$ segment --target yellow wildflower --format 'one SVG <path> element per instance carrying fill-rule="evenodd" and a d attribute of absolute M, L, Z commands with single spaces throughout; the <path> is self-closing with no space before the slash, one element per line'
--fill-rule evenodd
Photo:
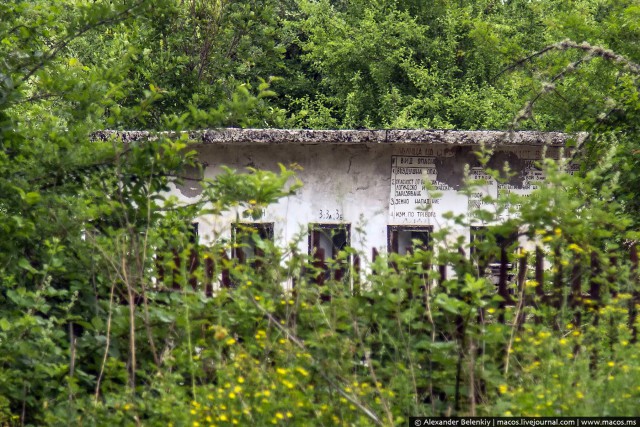
<path fill-rule="evenodd" d="M 568 244 L 568 249 L 573 251 L 577 253 L 582 253 L 583 251 L 584 250 L 577 245 L 578 244 L 573 243 L 569 245 Z"/>
<path fill-rule="evenodd" d="M 213 327 L 214 331 L 214 339 L 218 341 L 220 341 L 227 337 L 228 333 L 227 329 L 221 326 L 217 325 Z"/>
<path fill-rule="evenodd" d="M 294 388 L 294 384 L 287 380 L 283 380 L 282 382 L 286 387 L 290 389 Z"/>

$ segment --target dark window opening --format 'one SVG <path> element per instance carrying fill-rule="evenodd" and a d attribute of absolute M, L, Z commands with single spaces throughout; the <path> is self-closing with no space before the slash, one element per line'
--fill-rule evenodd
<path fill-rule="evenodd" d="M 242 263 L 248 263 L 255 267 L 259 266 L 260 260 L 264 255 L 264 250 L 260 248 L 259 241 L 272 241 L 274 236 L 274 223 L 237 223 L 232 225 L 232 257 Z"/>
<path fill-rule="evenodd" d="M 427 251 L 431 248 L 431 234 L 433 230 L 431 226 L 393 225 L 387 225 L 387 242 L 389 255 L 396 254 L 403 256 L 413 254 L 416 249 Z M 414 281 L 410 278 L 415 271 L 412 267 L 402 272 L 406 275 L 406 290 L 409 300 L 420 294 L 422 299 L 427 289 L 425 279 L 429 276 L 425 272 L 431 269 L 431 258 L 426 256 L 420 256 L 423 271 L 420 275 L 422 283 L 419 290 L 411 285 Z M 400 272 L 399 264 L 401 261 L 390 256 L 390 264 L 396 271 Z M 415 259 L 410 262 L 415 262 Z"/>
<path fill-rule="evenodd" d="M 191 286 L 194 291 L 198 288 L 198 269 L 200 265 L 200 260 L 198 248 L 199 240 L 199 224 L 196 222 L 186 226 L 188 234 L 187 240 L 177 244 L 175 243 L 171 244 L 163 250 L 156 251 L 155 260 L 157 272 L 157 279 L 155 287 L 157 291 L 181 290 L 185 282 Z M 170 288 L 166 287 L 168 283 L 172 284 Z M 185 249 L 189 251 L 185 254 Z"/>
<path fill-rule="evenodd" d="M 350 224 L 311 224 L 309 235 L 309 253 L 314 259 L 314 266 L 321 271 L 313 280 L 318 284 L 324 284 L 325 280 L 331 279 L 340 280 L 344 279 L 348 270 L 348 263 L 344 263 L 333 270 L 329 268 L 328 260 L 337 260 L 339 252 L 350 246 Z"/>
<path fill-rule="evenodd" d="M 231 228 L 232 246 L 231 256 L 237 263 L 249 266 L 254 269 L 258 270 L 262 270 L 265 255 L 263 242 L 268 241 L 273 241 L 274 235 L 274 223 L 234 223 Z M 222 286 L 227 288 L 235 287 L 239 284 L 232 276 L 231 271 L 227 269 L 223 269 L 221 282 Z"/>
<path fill-rule="evenodd" d="M 510 253 L 515 254 L 518 249 L 516 244 L 517 240 L 517 233 L 511 233 L 506 235 L 494 234 L 495 244 L 494 251 L 478 250 L 487 240 L 487 236 L 489 232 L 488 227 L 477 226 L 471 227 L 470 242 L 470 252 L 471 258 L 478 270 L 478 274 L 488 276 L 492 282 L 498 287 L 498 292 L 504 299 L 511 300 L 510 295 L 514 293 L 514 289 L 508 285 L 513 283 L 517 273 L 516 264 L 510 260 Z"/>
<path fill-rule="evenodd" d="M 388 253 L 396 253 L 401 255 L 405 255 L 409 253 L 413 253 L 416 243 L 417 247 L 423 250 L 428 250 L 430 246 L 430 235 L 433 227 L 417 226 L 389 225 L 387 230 L 388 244 Z"/>
<path fill-rule="evenodd" d="M 190 225 L 189 232 L 190 230 L 189 237 L 189 243 L 193 244 L 197 244 L 199 235 L 199 223 L 195 222 Z"/>
<path fill-rule="evenodd" d="M 188 276 L 188 281 L 193 290 L 196 290 L 198 286 L 198 277 L 197 279 L 196 271 L 200 265 L 200 261 L 198 248 L 199 242 L 199 224 L 197 222 L 190 224 L 189 245 L 190 247 L 188 265 L 187 264 Z"/>

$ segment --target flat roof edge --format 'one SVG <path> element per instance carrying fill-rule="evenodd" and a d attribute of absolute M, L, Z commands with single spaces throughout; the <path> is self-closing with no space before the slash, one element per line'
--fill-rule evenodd
<path fill-rule="evenodd" d="M 581 144 L 587 136 L 586 132 L 571 134 L 559 132 L 479 130 L 475 131 L 453 130 L 424 130 L 420 129 L 410 130 L 393 129 L 389 130 L 321 130 L 255 129 L 224 128 L 179 132 L 121 131 L 107 130 L 99 131 L 92 134 L 92 140 L 106 140 L 112 138 L 120 139 L 124 142 L 138 141 L 163 135 L 177 138 L 186 134 L 192 143 L 207 145 L 279 145 L 283 144 L 296 145 L 330 144 L 334 145 L 413 144 L 478 145 L 534 145 L 563 146 L 572 139 Z"/>

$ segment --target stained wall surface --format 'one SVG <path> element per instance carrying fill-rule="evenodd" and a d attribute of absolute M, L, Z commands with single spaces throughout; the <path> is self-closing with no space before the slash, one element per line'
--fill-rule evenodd
<path fill-rule="evenodd" d="M 515 174 L 505 183 L 498 183 L 484 173 L 477 156 L 479 145 L 445 144 L 362 144 L 203 144 L 197 147 L 200 161 L 208 165 L 204 170 L 205 177 L 212 178 L 221 172 L 224 165 L 243 172 L 248 167 L 277 171 L 279 162 L 286 166 L 294 164 L 302 168 L 297 175 L 304 185 L 296 194 L 268 207 L 257 222 L 274 222 L 274 237 L 278 243 L 296 242 L 301 252 L 308 251 L 307 226 L 313 223 L 336 224 L 351 224 L 351 245 L 369 259 L 374 248 L 381 252 L 387 251 L 388 242 L 387 225 L 431 226 L 435 229 L 446 226 L 456 228 L 443 217 L 444 213 L 465 214 L 472 208 L 481 206 L 485 195 L 496 196 L 499 191 L 529 194 L 543 176 L 534 164 L 544 156 L 557 157 L 562 154 L 562 148 L 530 145 L 504 145 L 496 147 L 487 167 L 502 169 L 506 162 Z M 199 220 L 199 231 L 202 241 L 209 242 L 229 237 L 232 223 L 240 218 L 239 212 L 233 211 L 222 217 L 205 216 Z M 189 181 L 174 192 L 187 203 L 199 195 L 199 183 Z M 471 178 L 485 179 L 486 183 L 470 195 L 462 194 L 466 169 Z M 457 233 L 467 237 L 470 230 L 458 228 Z"/>

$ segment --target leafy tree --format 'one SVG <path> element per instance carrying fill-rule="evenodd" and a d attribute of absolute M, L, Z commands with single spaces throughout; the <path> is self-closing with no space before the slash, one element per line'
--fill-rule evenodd
<path fill-rule="evenodd" d="M 2 231 L 0 265 L 3 310 L 0 321 L 2 353 L 0 395 L 1 422 L 20 424 L 83 424 L 83 411 L 102 405 L 120 408 L 141 391 L 137 387 L 154 372 L 147 362 L 159 369 L 162 334 L 155 337 L 150 324 L 158 319 L 165 323 L 168 309 L 150 310 L 148 293 L 157 277 L 154 260 L 163 253 L 168 237 L 184 233 L 196 210 L 179 208 L 162 196 L 186 165 L 197 166 L 185 140 L 162 137 L 152 141 L 123 141 L 111 138 L 95 139 L 89 134 L 97 129 L 147 122 L 155 117 L 180 128 L 188 120 L 201 120 L 213 125 L 232 122 L 262 102 L 245 88 L 237 89 L 231 99 L 208 112 L 194 109 L 186 116 L 160 116 L 154 104 L 164 95 L 157 84 L 149 83 L 131 96 L 129 91 L 140 83 L 135 78 L 139 51 L 127 41 L 136 33 L 136 26 L 150 27 L 156 15 L 173 11 L 176 3 L 138 1 L 78 2 L 4 2 L 0 7 L 0 47 L 3 59 L 0 69 L 0 193 L 0 220 Z M 89 45 L 103 34 L 110 38 L 100 62 L 88 59 Z M 268 95 L 268 83 L 257 88 L 261 96 Z M 138 326 L 145 330 L 146 340 L 138 337 Z M 184 241 L 176 247 L 188 251 L 189 243 Z"/>
<path fill-rule="evenodd" d="M 276 126 L 282 123 L 280 109 L 266 104 L 262 98 L 270 94 L 262 87 L 269 77 L 279 75 L 283 67 L 282 60 L 284 49 L 275 36 L 278 28 L 278 16 L 285 3 L 269 1 L 212 1 L 192 0 L 183 3 L 175 0 L 166 2 L 143 16 L 137 16 L 125 26 L 109 27 L 76 41 L 71 49 L 84 63 L 100 65 L 110 60 L 119 62 L 123 56 L 130 56 L 130 65 L 126 78 L 126 87 L 118 104 L 119 108 L 135 107 L 151 85 L 161 95 L 144 116 L 136 115 L 122 118 L 117 126 L 125 128 L 163 129 L 174 128 L 190 117 L 181 117 L 187 112 L 204 111 L 213 118 L 186 124 L 189 128 L 214 126 L 221 123 L 231 126 Z"/>

